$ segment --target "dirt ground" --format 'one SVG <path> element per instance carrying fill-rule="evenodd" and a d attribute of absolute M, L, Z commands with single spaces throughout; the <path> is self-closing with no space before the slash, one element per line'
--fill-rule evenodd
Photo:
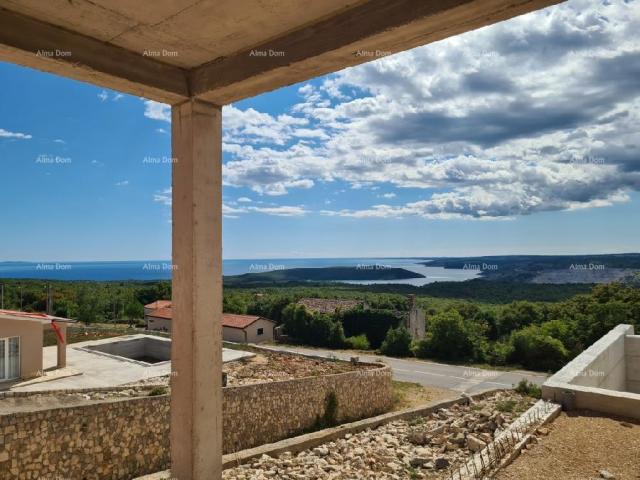
<path fill-rule="evenodd" d="M 607 478 L 599 472 L 605 470 L 614 476 L 615 480 L 640 480 L 640 421 L 606 416 L 594 412 L 578 411 L 577 412 L 563 413 L 549 426 L 549 434 L 545 436 L 538 436 L 538 443 L 526 450 L 510 465 L 495 476 L 495 480 L 591 480 Z"/>
<path fill-rule="evenodd" d="M 397 411 L 427 404 L 427 403 L 456 397 L 458 393 L 451 390 L 435 388 L 436 387 L 425 387 L 417 383 L 397 381 L 393 381 L 394 397 L 394 402 L 393 411 Z"/>

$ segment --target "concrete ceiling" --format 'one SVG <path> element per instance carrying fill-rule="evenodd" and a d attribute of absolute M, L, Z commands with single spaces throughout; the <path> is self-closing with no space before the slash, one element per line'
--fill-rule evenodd
<path fill-rule="evenodd" d="M 398 52 L 547 6 L 559 2 L 555 0 L 158 0 L 151 2 L 121 0 L 0 0 L 0 59 L 168 103 L 178 103 L 190 97 L 196 97 L 217 104 L 224 104 L 377 58 L 375 51 Z"/>

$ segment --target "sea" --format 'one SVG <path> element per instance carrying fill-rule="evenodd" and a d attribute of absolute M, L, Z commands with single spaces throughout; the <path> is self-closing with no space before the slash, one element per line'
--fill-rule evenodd
<path fill-rule="evenodd" d="M 345 283 L 364 284 L 386 283 L 407 284 L 418 286 L 439 281 L 463 281 L 475 278 L 479 275 L 477 270 L 449 269 L 424 265 L 430 258 L 287 258 L 283 259 L 228 259 L 223 261 L 223 274 L 227 276 L 297 268 L 316 268 L 342 266 L 360 267 L 369 269 L 402 268 L 425 275 L 425 278 L 382 281 L 345 281 Z M 144 260 L 139 261 L 49 262 L 0 262 L 0 278 L 27 279 L 111 281 L 144 280 L 170 280 L 174 269 L 169 260 Z"/>

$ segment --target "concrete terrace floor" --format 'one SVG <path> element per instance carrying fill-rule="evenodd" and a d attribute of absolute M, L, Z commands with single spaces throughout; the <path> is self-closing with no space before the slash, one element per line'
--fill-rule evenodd
<path fill-rule="evenodd" d="M 67 368 L 81 372 L 81 374 L 23 386 L 14 386 L 9 389 L 13 391 L 40 391 L 66 389 L 76 389 L 100 387 L 109 387 L 136 382 L 149 378 L 171 374 L 171 361 L 158 364 L 145 366 L 125 359 L 88 352 L 80 349 L 89 345 L 136 337 L 136 335 L 130 335 L 106 339 L 75 343 L 67 346 Z M 43 369 L 55 368 L 57 357 L 56 345 L 43 348 Z M 228 362 L 255 355 L 254 354 L 237 350 L 223 349 L 223 362 Z"/>

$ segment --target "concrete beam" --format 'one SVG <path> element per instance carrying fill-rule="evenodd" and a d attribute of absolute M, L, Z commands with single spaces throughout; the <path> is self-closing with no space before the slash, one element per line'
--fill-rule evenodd
<path fill-rule="evenodd" d="M 0 8 L 0 60 L 10 62 L 56 74 L 165 103 L 177 103 L 185 100 L 189 95 L 186 71 L 179 68 L 169 65 L 131 51 Z"/>
<path fill-rule="evenodd" d="M 222 57 L 189 72 L 192 94 L 210 102 L 222 105 L 379 58 L 501 21 L 560 2 L 556 0 L 370 0 L 335 15 L 227 57 Z"/>
<path fill-rule="evenodd" d="M 222 213 L 222 185 L 221 108 L 204 102 L 192 100 L 172 107 L 172 148 L 175 161 L 173 165 L 173 287 L 172 298 L 173 304 L 171 400 L 171 459 L 172 477 L 181 480 L 207 480 L 221 478 L 222 452 L 222 247 L 221 233 Z"/>

